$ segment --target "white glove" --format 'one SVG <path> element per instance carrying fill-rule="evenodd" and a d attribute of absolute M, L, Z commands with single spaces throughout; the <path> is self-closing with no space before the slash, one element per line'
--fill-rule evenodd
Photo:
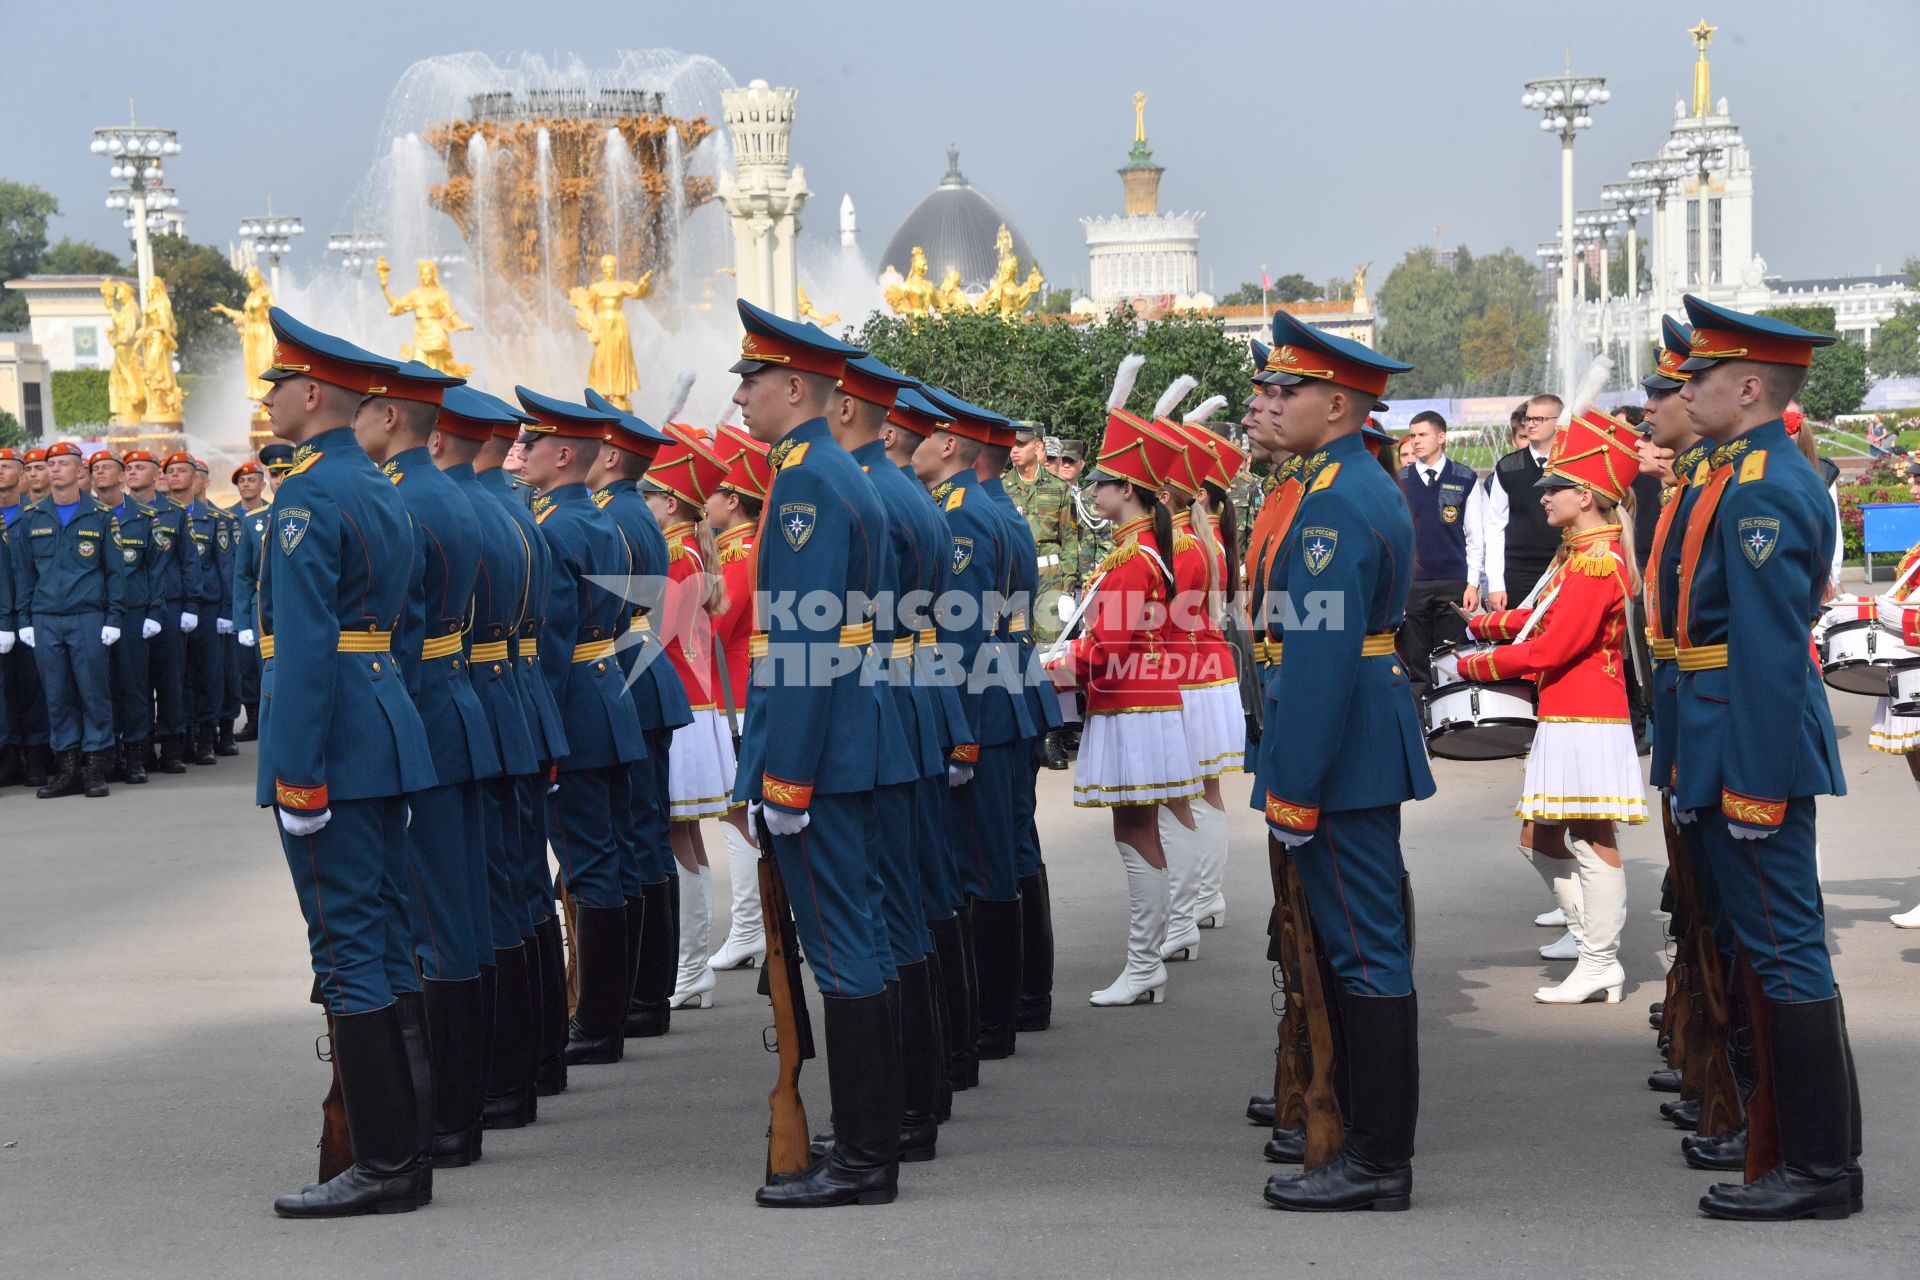
<path fill-rule="evenodd" d="M 311 814 L 278 809 L 277 814 L 283 829 L 289 834 L 297 837 L 310 836 L 317 833 L 329 823 L 331 816 L 330 808 Z"/>
<path fill-rule="evenodd" d="M 103 626 L 101 630 L 101 642 L 103 646 L 112 647 L 121 637 L 121 631 L 118 627 Z"/>
<path fill-rule="evenodd" d="M 972 765 L 950 762 L 947 766 L 947 776 L 950 788 L 956 788 L 967 785 L 972 779 L 974 775 L 974 769 Z"/>
<path fill-rule="evenodd" d="M 230 619 L 222 618 L 216 618 L 216 626 L 217 634 L 222 635 L 228 635 L 233 633 L 234 629 L 233 623 Z"/>
<path fill-rule="evenodd" d="M 198 622 L 197 615 L 189 612 L 183 612 L 180 616 L 180 627 L 183 633 L 189 633 L 196 629 Z"/>
<path fill-rule="evenodd" d="M 412 813 L 410 804 L 403 804 L 405 816 L 405 825 L 408 830 L 411 827 Z"/>
<path fill-rule="evenodd" d="M 747 805 L 747 814 L 749 829 L 755 833 L 753 837 L 757 839 L 757 833 L 762 806 L 758 801 L 748 800 Z"/>
<path fill-rule="evenodd" d="M 0 631 L 0 655 L 10 652 L 15 645 L 17 637 L 15 632 L 9 631 Z"/>
<path fill-rule="evenodd" d="M 237 637 L 239 644 L 250 648 L 255 647 L 256 643 L 255 633 L 251 628 L 239 630 Z"/>
<path fill-rule="evenodd" d="M 1310 841 L 1314 837 L 1312 832 L 1302 832 L 1269 824 L 1268 829 L 1271 834 L 1289 849 L 1296 848 Z"/>
<path fill-rule="evenodd" d="M 808 826 L 811 816 L 805 811 L 796 814 L 772 809 L 764 811 L 768 828 L 773 834 L 785 836 L 796 835 Z"/>
<path fill-rule="evenodd" d="M 1693 811 L 1684 809 L 1679 805 L 1676 797 L 1671 802 L 1672 809 L 1675 822 L 1680 825 L 1687 825 L 1697 821 L 1697 814 Z"/>
<path fill-rule="evenodd" d="M 150 640 L 159 634 L 163 629 L 161 624 L 156 620 L 149 618 L 143 620 L 141 630 L 142 640 Z"/>
<path fill-rule="evenodd" d="M 1773 834 L 1773 829 L 1758 829 L 1746 827 L 1729 821 L 1729 830 L 1733 838 L 1737 840 L 1756 841 L 1765 839 Z"/>
<path fill-rule="evenodd" d="M 1903 631 L 1907 610 L 1904 605 L 1881 598 L 1876 605 L 1876 616 L 1879 622 L 1897 632 Z"/>
<path fill-rule="evenodd" d="M 35 647 L 35 629 L 31 626 L 18 628 L 18 640 L 29 648 Z"/>

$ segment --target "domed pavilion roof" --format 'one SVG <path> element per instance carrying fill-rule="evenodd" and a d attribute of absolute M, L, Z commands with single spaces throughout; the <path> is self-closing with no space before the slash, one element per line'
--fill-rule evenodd
<path fill-rule="evenodd" d="M 959 269 L 962 288 L 972 291 L 984 290 L 993 279 L 998 260 L 995 242 L 1000 226 L 1007 226 L 1022 274 L 1033 264 L 1034 254 L 1016 225 L 990 198 L 970 184 L 958 168 L 958 148 L 948 148 L 948 169 L 943 181 L 910 212 L 889 241 L 878 265 L 883 272 L 890 266 L 903 276 L 909 272 L 912 249 L 920 246 L 928 256 L 928 279 L 938 287 L 951 267 Z"/>

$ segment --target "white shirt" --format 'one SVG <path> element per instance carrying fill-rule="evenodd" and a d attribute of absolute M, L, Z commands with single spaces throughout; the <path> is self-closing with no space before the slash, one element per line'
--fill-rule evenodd
<path fill-rule="evenodd" d="M 1489 486 L 1485 508 L 1484 553 L 1484 566 L 1489 592 L 1505 592 L 1505 533 L 1510 512 L 1510 504 L 1505 488 L 1496 480 Z M 1549 455 L 1530 443 L 1528 447 L 1537 462 L 1544 467 Z M 1519 602 L 1509 602 L 1511 607 Z"/>
<path fill-rule="evenodd" d="M 1489 482 L 1478 478 L 1470 488 L 1464 514 L 1465 549 L 1468 585 L 1477 588 L 1481 585 L 1485 567 L 1485 524 Z"/>

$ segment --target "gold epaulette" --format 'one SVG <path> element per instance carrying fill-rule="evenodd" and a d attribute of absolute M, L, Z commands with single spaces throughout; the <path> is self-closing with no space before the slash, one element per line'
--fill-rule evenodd
<path fill-rule="evenodd" d="M 1195 551 L 1200 550 L 1200 544 L 1191 534 L 1182 532 L 1174 538 L 1173 549 L 1176 554 L 1185 551 Z"/>
<path fill-rule="evenodd" d="M 1138 542 L 1131 541 L 1114 549 L 1101 561 L 1096 570 L 1096 576 L 1110 572 L 1139 554 L 1140 548 Z"/>
<path fill-rule="evenodd" d="M 668 544 L 668 558 L 670 564 L 675 563 L 685 558 L 687 551 L 686 546 L 677 539 Z"/>
<path fill-rule="evenodd" d="M 720 547 L 719 552 L 719 559 L 722 565 L 748 559 L 750 555 L 750 549 L 738 542 Z"/>
<path fill-rule="evenodd" d="M 1602 578 L 1611 576 L 1619 563 L 1604 543 L 1596 543 L 1569 557 L 1567 563 L 1569 568 L 1587 576 Z"/>

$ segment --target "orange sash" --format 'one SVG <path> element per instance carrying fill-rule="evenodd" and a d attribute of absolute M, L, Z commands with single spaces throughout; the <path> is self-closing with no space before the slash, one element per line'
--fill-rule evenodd
<path fill-rule="evenodd" d="M 1690 648 L 1689 621 L 1693 579 L 1704 544 L 1710 531 L 1719 502 L 1735 472 L 1731 462 L 1714 469 L 1690 515 L 1683 544 L 1679 574 L 1675 637 L 1676 645 L 1682 649 Z"/>

